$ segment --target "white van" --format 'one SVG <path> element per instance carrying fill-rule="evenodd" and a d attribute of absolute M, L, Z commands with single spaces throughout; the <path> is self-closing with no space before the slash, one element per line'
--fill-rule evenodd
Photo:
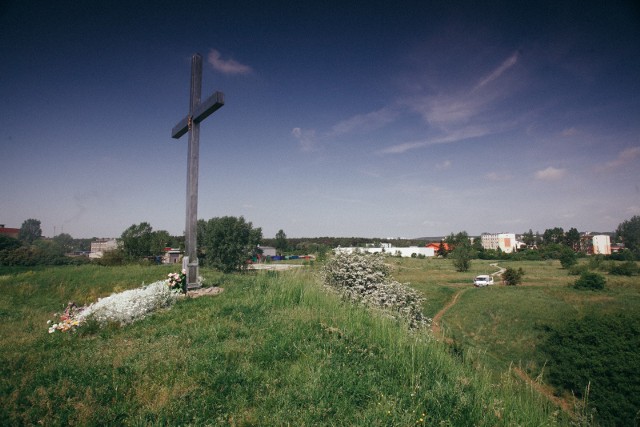
<path fill-rule="evenodd" d="M 489 275 L 480 275 L 475 277 L 473 282 L 475 287 L 483 287 L 494 284 L 493 277 Z"/>

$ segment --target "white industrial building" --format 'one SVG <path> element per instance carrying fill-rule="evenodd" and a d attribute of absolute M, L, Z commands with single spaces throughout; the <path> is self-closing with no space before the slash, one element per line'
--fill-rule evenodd
<path fill-rule="evenodd" d="M 485 233 L 481 235 L 481 241 L 483 249 L 491 249 L 495 250 L 499 249 L 503 252 L 508 253 L 512 253 L 517 247 L 517 243 L 516 238 L 514 233 Z"/>
<path fill-rule="evenodd" d="M 349 254 L 354 252 L 371 253 L 384 253 L 392 256 L 411 257 L 414 253 L 416 256 L 421 255 L 427 257 L 435 257 L 435 250 L 431 247 L 420 247 L 416 246 L 404 247 L 394 247 L 386 243 L 381 245 L 383 247 L 339 247 L 333 250 L 336 253 L 345 253 Z"/>
<path fill-rule="evenodd" d="M 116 239 L 104 238 L 106 239 L 99 239 L 91 243 L 91 247 L 90 251 L 89 258 L 102 258 L 103 254 L 108 251 L 113 250 L 118 248 L 118 244 Z"/>

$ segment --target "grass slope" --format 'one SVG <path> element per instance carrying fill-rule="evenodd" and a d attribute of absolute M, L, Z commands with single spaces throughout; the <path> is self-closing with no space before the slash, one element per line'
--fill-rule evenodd
<path fill-rule="evenodd" d="M 70 300 L 83 304 L 114 292 L 163 278 L 170 270 L 165 267 L 133 267 L 111 268 L 84 266 L 0 272 L 0 307 L 2 343 L 0 349 L 0 425 L 16 425 L 320 425 L 563 425 L 566 421 L 535 394 L 504 376 L 496 384 L 482 371 L 450 355 L 447 349 L 424 333 L 415 334 L 391 320 L 345 303 L 324 292 L 308 271 L 224 276 L 204 269 L 206 282 L 221 284 L 226 289 L 220 296 L 181 300 L 170 310 L 159 312 L 132 325 L 76 334 L 47 333 L 46 320 Z"/>

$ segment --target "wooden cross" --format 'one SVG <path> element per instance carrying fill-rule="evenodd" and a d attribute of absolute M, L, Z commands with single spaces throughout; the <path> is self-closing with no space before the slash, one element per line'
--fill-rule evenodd
<path fill-rule="evenodd" d="M 183 267 L 186 271 L 186 289 L 182 289 L 186 293 L 188 289 L 200 286 L 198 281 L 197 234 L 198 169 L 199 165 L 199 123 L 224 105 L 224 93 L 216 92 L 201 104 L 202 62 L 202 56 L 197 53 L 192 56 L 189 114 L 172 128 L 172 138 L 177 139 L 189 132 L 187 179 L 186 218 L 186 255 L 183 259 Z"/>

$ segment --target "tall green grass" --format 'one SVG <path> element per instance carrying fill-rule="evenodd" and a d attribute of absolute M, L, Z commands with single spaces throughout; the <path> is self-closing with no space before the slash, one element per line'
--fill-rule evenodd
<path fill-rule="evenodd" d="M 164 278 L 170 269 L 126 267 L 107 269 L 89 266 L 14 272 L 2 275 L 0 282 L 2 316 L 0 354 L 0 425 L 307 425 L 390 425 L 563 425 L 567 421 L 536 394 L 505 376 L 493 382 L 485 371 L 462 358 L 451 356 L 447 348 L 431 339 L 428 333 L 413 333 L 395 321 L 343 302 L 324 291 L 310 271 L 223 276 L 203 269 L 206 282 L 222 284 L 226 290 L 217 296 L 181 300 L 173 307 L 128 326 L 79 331 L 75 334 L 47 334 L 46 319 L 72 298 L 83 304 L 117 289 L 130 288 Z"/>

